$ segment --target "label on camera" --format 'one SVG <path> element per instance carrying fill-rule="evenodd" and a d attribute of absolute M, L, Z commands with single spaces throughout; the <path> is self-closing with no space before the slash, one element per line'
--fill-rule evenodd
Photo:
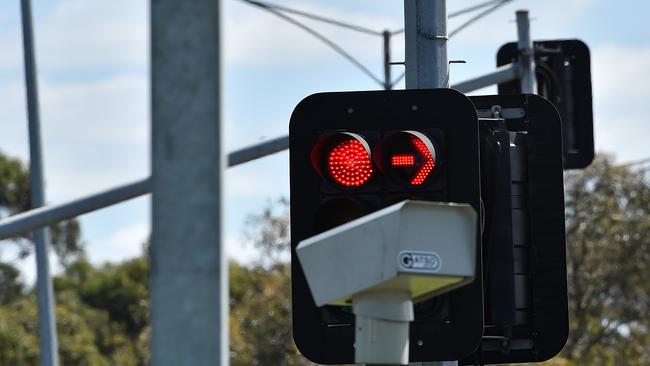
<path fill-rule="evenodd" d="M 402 251 L 398 255 L 398 265 L 400 269 L 410 272 L 419 272 L 434 273 L 439 271 L 441 267 L 441 258 L 437 253 L 433 252 Z"/>

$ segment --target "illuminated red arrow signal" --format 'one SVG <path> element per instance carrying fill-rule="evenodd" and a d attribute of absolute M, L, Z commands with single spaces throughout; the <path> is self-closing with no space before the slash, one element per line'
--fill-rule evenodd
<path fill-rule="evenodd" d="M 414 166 L 415 164 L 415 157 L 412 155 L 395 155 L 391 157 L 391 165 L 394 166 Z"/>
<path fill-rule="evenodd" d="M 433 145 L 425 134 L 415 131 L 402 131 L 389 136 L 383 141 L 381 150 L 384 152 L 384 161 L 389 164 L 384 165 L 384 169 L 390 172 L 390 175 L 398 180 L 413 186 L 419 186 L 425 183 L 434 170 L 435 166 L 435 151 Z"/>
<path fill-rule="evenodd" d="M 414 136 L 412 139 L 413 144 L 424 159 L 420 169 L 411 181 L 411 185 L 419 185 L 423 183 L 433 170 L 435 166 L 435 162 L 429 149 L 426 145 L 424 141 Z"/>

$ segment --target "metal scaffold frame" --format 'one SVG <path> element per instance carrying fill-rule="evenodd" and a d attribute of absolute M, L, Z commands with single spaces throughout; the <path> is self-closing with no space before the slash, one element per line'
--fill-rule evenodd
<path fill-rule="evenodd" d="M 221 242 L 222 170 L 285 150 L 289 147 L 288 136 L 283 136 L 231 152 L 222 160 L 221 130 L 220 1 L 202 0 L 187 4 L 171 0 L 156 1 L 151 3 L 152 121 L 153 131 L 152 176 L 147 178 L 62 204 L 45 206 L 41 154 L 36 63 L 34 53 L 30 0 L 21 0 L 30 149 L 30 178 L 33 208 L 28 211 L 0 220 L 0 240 L 31 231 L 35 232 L 37 267 L 41 364 L 45 366 L 59 365 L 51 279 L 47 262 L 48 240 L 46 226 L 153 192 L 152 319 L 152 363 L 158 365 L 174 365 L 181 362 L 203 365 L 219 360 L 221 365 L 228 365 L 227 298 L 228 294 L 227 267 Z M 405 0 L 406 88 L 449 87 L 449 65 L 447 57 L 446 0 Z M 519 49 L 522 57 L 519 62 L 501 67 L 495 71 L 451 86 L 459 91 L 468 92 L 492 85 L 519 79 L 524 92 L 535 92 L 534 58 L 527 11 L 517 11 Z M 391 89 L 390 56 L 390 32 L 381 33 L 384 39 L 384 88 Z M 177 251 L 178 232 L 187 233 L 191 227 L 195 232 L 182 254 Z M 200 193 L 202 200 L 174 197 L 178 191 Z M 189 110 L 187 98 L 197 98 L 196 88 L 202 91 Z M 187 315 L 191 313 L 197 320 L 188 323 Z M 197 328 L 201 328 L 200 337 L 192 336 Z M 174 338 L 165 336 L 166 332 L 175 332 Z M 193 124 L 192 128 L 180 127 Z"/>

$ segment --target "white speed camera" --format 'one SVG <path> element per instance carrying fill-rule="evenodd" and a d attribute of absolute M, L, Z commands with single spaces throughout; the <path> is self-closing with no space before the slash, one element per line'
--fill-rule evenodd
<path fill-rule="evenodd" d="M 477 215 L 473 208 L 466 204 L 442 203 L 406 200 L 302 241 L 297 247 L 296 251 L 315 301 L 316 305 L 352 305 L 356 317 L 355 346 L 355 362 L 370 364 L 408 364 L 408 322 L 413 320 L 413 303 L 435 296 L 467 284 L 473 280 L 476 266 L 477 226 Z"/>

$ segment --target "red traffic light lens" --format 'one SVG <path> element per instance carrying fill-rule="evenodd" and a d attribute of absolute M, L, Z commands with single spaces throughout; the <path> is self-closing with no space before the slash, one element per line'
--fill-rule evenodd
<path fill-rule="evenodd" d="M 372 167 L 370 155 L 361 142 L 355 139 L 340 142 L 331 149 L 328 155 L 327 166 L 328 172 L 335 181 L 344 186 L 351 187 L 356 187 L 365 183 L 372 176 Z"/>
<path fill-rule="evenodd" d="M 311 157 L 313 166 L 323 178 L 330 179 L 339 185 L 344 187 L 353 188 L 361 186 L 367 182 L 371 177 L 373 173 L 372 163 L 370 155 L 370 149 L 367 143 L 361 136 L 351 133 L 335 133 L 327 136 L 321 139 L 316 145 L 312 151 Z"/>
<path fill-rule="evenodd" d="M 433 174 L 436 166 L 436 152 L 433 144 L 426 135 L 417 131 L 401 131 L 389 135 L 380 143 L 376 157 L 378 164 L 387 175 L 402 184 L 414 187 L 424 185 Z"/>

